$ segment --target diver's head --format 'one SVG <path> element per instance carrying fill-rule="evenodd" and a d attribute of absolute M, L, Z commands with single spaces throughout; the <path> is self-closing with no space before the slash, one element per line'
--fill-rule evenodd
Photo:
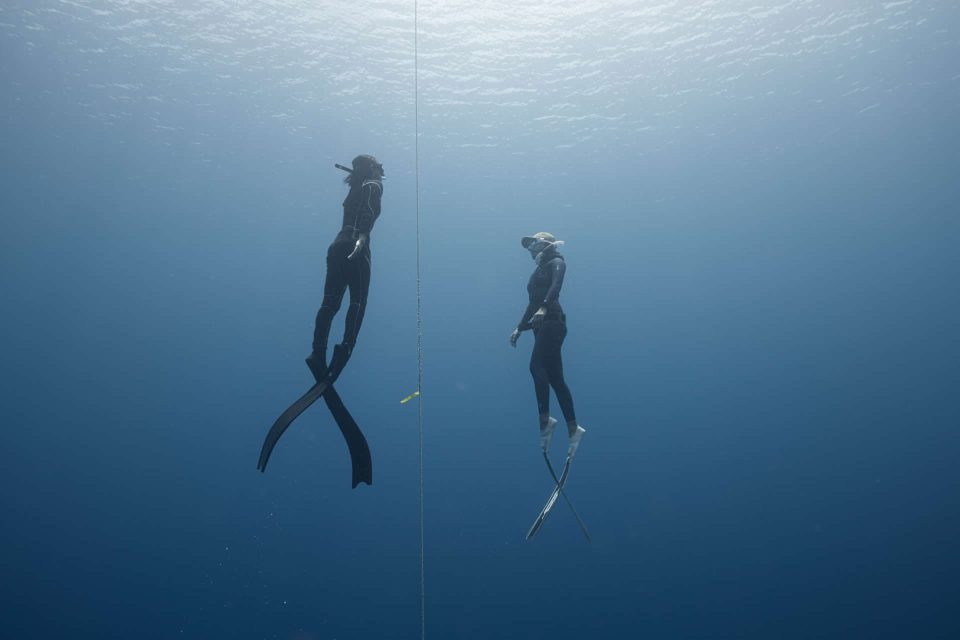
<path fill-rule="evenodd" d="M 539 232 L 530 236 L 526 236 L 521 239 L 522 246 L 530 252 L 533 259 L 537 260 L 539 256 L 543 255 L 552 251 L 563 244 L 563 241 L 558 241 L 550 232 Z"/>
<path fill-rule="evenodd" d="M 355 157 L 352 162 L 353 169 L 351 173 L 345 180 L 346 183 L 353 185 L 358 185 L 367 179 L 379 179 L 384 177 L 383 166 L 374 156 L 366 154 L 362 154 Z"/>

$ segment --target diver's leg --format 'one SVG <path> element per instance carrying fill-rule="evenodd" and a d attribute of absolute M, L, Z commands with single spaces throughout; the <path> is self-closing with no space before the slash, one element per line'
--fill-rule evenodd
<path fill-rule="evenodd" d="M 543 327 L 542 331 L 548 333 L 545 337 L 545 366 L 550 384 L 553 389 L 567 424 L 569 434 L 573 436 L 577 427 L 576 417 L 572 395 L 564 378 L 561 348 L 567 332 L 565 324 L 561 323 L 550 323 Z"/>
<path fill-rule="evenodd" d="M 356 257 L 347 268 L 348 272 L 347 281 L 350 293 L 350 303 L 346 317 L 343 343 L 351 353 L 356 342 L 364 317 L 371 276 L 371 265 L 369 253 Z"/>
<path fill-rule="evenodd" d="M 568 444 L 567 459 L 568 463 L 576 454 L 586 430 L 576 422 L 572 396 L 564 380 L 561 353 L 562 344 L 566 336 L 566 328 L 565 323 L 556 323 L 551 329 L 546 367 L 553 387 L 567 422 L 569 440 Z"/>
<path fill-rule="evenodd" d="M 326 356 L 328 339 L 333 318 L 340 308 L 347 284 L 343 271 L 342 264 L 344 257 L 340 255 L 343 251 L 335 244 L 330 247 L 327 256 L 327 269 L 324 288 L 324 294 L 321 306 L 317 313 L 311 354 L 307 360 L 310 367 L 315 376 L 325 374 L 327 363 Z"/>
<path fill-rule="evenodd" d="M 544 365 L 544 352 L 545 344 L 542 338 L 542 329 L 534 331 L 535 339 L 530 362 L 530 372 L 534 382 L 535 391 L 537 402 L 541 430 L 546 428 L 549 423 L 549 379 L 546 367 Z"/>

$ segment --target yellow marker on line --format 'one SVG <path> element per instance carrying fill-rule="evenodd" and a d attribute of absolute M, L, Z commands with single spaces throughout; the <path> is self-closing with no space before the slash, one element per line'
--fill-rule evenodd
<path fill-rule="evenodd" d="M 407 403 L 414 398 L 419 397 L 420 393 L 420 391 L 418 390 L 404 398 L 400 401 L 401 404 L 405 404 Z"/>

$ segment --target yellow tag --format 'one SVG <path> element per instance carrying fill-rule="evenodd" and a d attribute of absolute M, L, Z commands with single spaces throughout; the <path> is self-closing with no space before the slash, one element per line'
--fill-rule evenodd
<path fill-rule="evenodd" d="M 404 398 L 400 401 L 401 404 L 405 404 L 407 403 L 414 398 L 418 397 L 420 395 L 420 391 L 418 390 Z"/>

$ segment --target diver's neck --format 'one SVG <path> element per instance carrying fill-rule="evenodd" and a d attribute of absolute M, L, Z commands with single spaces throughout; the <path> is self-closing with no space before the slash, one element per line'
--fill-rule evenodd
<path fill-rule="evenodd" d="M 535 261 L 538 266 L 544 264 L 557 257 L 563 257 L 554 249 L 547 249 L 542 252 L 535 257 Z"/>

